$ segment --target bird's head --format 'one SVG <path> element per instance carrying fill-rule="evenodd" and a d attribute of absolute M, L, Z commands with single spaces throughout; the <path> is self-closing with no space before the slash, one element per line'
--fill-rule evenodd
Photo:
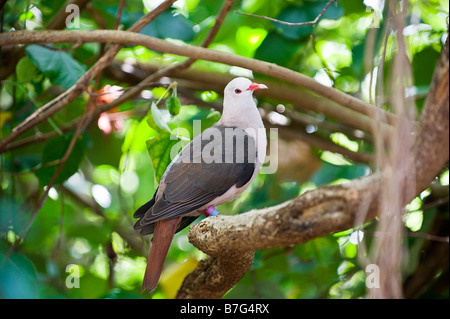
<path fill-rule="evenodd" d="M 242 77 L 238 77 L 229 82 L 224 91 L 223 112 L 219 124 L 224 125 L 230 125 L 235 126 L 240 125 L 240 127 L 253 127 L 254 121 L 258 122 L 258 125 L 262 125 L 261 118 L 252 95 L 254 90 L 261 89 L 266 89 L 267 85 L 254 83 L 250 80 Z"/>
<path fill-rule="evenodd" d="M 250 80 L 246 78 L 242 77 L 238 77 L 229 82 L 224 91 L 224 100 L 225 98 L 224 104 L 238 104 L 247 103 L 252 100 L 252 95 L 254 90 L 263 89 L 267 89 L 267 85 L 254 83 Z"/>

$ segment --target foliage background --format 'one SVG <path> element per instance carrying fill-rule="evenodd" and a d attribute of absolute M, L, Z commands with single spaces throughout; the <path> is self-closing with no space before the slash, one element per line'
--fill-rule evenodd
<path fill-rule="evenodd" d="M 166 148 L 147 148 L 148 139 L 160 146 L 168 142 L 166 131 L 148 121 L 156 115 L 150 111 L 151 102 L 160 101 L 158 105 L 163 122 L 174 132 L 185 127 L 192 137 L 192 120 L 202 119 L 202 130 L 219 120 L 222 91 L 188 85 L 188 81 L 180 82 L 178 94 L 183 105 L 179 115 L 171 117 L 165 106 L 167 82 L 145 90 L 141 95 L 104 114 L 103 121 L 93 121 L 79 139 L 47 199 L 33 221 L 32 214 L 38 198 L 54 173 L 54 161 L 62 158 L 74 131 L 61 132 L 61 127 L 82 115 L 90 96 L 82 95 L 56 115 L 28 133 L 29 137 L 52 131 L 58 132 L 57 136 L 1 154 L 0 195 L 0 259 L 0 298 L 149 298 L 148 294 L 140 294 L 140 285 L 145 267 L 149 238 L 141 238 L 132 231 L 132 213 L 152 196 L 157 186 L 158 165 L 166 166 L 169 158 L 160 155 Z M 375 1 L 339 1 L 337 6 L 331 5 L 317 26 L 288 27 L 265 20 L 236 14 L 233 10 L 274 17 L 286 21 L 309 21 L 315 19 L 327 1 L 244 0 L 236 2 L 210 48 L 275 63 L 312 77 L 319 82 L 371 102 L 370 72 L 376 72 L 367 55 L 370 28 L 379 22 L 379 31 L 385 26 L 386 9 L 377 10 Z M 376 221 L 364 226 L 363 233 L 351 230 L 317 239 L 302 245 L 257 251 L 252 269 L 224 298 L 357 298 L 366 296 L 365 272 L 358 255 L 360 245 L 357 234 L 364 234 L 364 243 L 370 246 Z M 23 55 L 13 59 L 3 50 L 2 67 L 15 63 L 14 71 L 1 79 L 0 124 L 2 138 L 36 109 L 75 83 L 106 48 L 92 42 L 64 52 L 36 45 L 27 45 Z M 286 161 L 275 175 L 259 175 L 251 186 L 239 199 L 221 206 L 221 214 L 236 214 L 281 203 L 310 189 L 367 175 L 374 169 L 371 163 L 359 162 L 313 145 L 284 137 L 278 154 Z M 420 267 L 423 258 L 435 258 L 426 254 L 438 242 L 425 235 L 431 232 L 448 239 L 448 168 L 436 182 L 445 193 L 437 201 L 430 188 L 407 207 L 403 221 L 411 236 L 405 239 L 408 261 L 404 268 L 404 287 L 406 297 L 448 298 L 448 261 L 432 269 Z M 448 1 L 411 1 L 406 36 L 415 82 L 412 94 L 419 114 L 429 87 L 435 64 L 447 35 L 448 19 Z M 199 46 L 214 22 L 214 18 L 222 5 L 221 1 L 181 0 L 142 30 L 144 34 Z M 188 242 L 186 229 L 175 236 L 160 283 L 153 298 L 173 298 L 183 279 L 204 256 Z M 49 0 L 35 1 L 16 0 L 6 2 L 2 11 L 4 33 L 14 29 L 45 29 L 61 7 L 61 2 Z M 138 47 L 123 47 L 115 59 L 123 70 L 147 65 L 167 65 L 183 58 Z M 82 11 L 79 28 L 89 30 L 114 27 L 119 1 L 93 1 Z M 309 134 L 314 133 L 350 151 L 373 154 L 371 138 L 360 138 L 315 124 L 296 127 Z M 120 22 L 126 29 L 155 6 L 155 1 L 127 1 Z M 294 112 L 293 105 L 285 105 L 287 113 L 276 112 L 276 106 L 281 102 L 269 96 L 257 99 L 274 124 L 285 123 Z M 197 61 L 192 68 L 197 71 L 239 74 L 246 70 L 205 61 Z M 131 86 L 128 77 L 106 70 L 98 82 L 97 89 L 106 85 Z M 70 264 L 80 265 L 80 287 L 70 289 L 65 285 Z M 428 276 L 430 281 L 418 290 L 408 290 L 408 281 L 415 276 Z M 318 113 L 305 111 L 301 114 L 319 123 L 342 124 Z M 395 44 L 390 37 L 387 42 L 385 73 L 388 74 Z M 379 32 L 374 40 L 375 56 L 380 57 L 383 46 L 383 33 Z M 8 257 L 9 249 L 15 242 L 20 244 Z M 22 232 L 31 220 L 31 226 L 23 239 Z"/>

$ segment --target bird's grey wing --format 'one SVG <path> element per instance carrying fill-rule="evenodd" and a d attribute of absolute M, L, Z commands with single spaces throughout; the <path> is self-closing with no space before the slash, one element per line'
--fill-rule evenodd
<path fill-rule="evenodd" d="M 255 169 L 255 162 L 252 153 L 256 151 L 256 141 L 244 131 L 238 133 L 244 135 L 243 144 L 239 143 L 239 137 L 228 143 L 223 143 L 225 137 L 226 127 L 216 126 L 205 131 L 202 135 L 195 138 L 189 145 L 185 147 L 165 175 L 161 184 L 165 184 L 160 197 L 154 200 L 151 206 L 147 203 L 145 208 L 140 209 L 139 219 L 134 227 L 146 233 L 153 225 L 158 220 L 168 219 L 187 214 L 200 208 L 226 192 L 233 186 L 242 187 L 251 179 Z M 205 156 L 207 150 L 211 150 L 210 154 L 215 155 L 219 154 L 220 160 L 212 161 Z M 193 144 L 200 141 L 202 157 L 198 155 Z M 216 137 L 212 140 L 203 138 L 214 129 Z M 226 160 L 227 154 L 233 154 L 232 162 Z M 243 152 L 242 157 L 238 158 L 239 152 Z"/>

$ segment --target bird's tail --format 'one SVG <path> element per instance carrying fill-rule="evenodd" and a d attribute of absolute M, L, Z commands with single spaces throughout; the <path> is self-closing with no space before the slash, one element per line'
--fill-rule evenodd
<path fill-rule="evenodd" d="M 146 268 L 142 286 L 142 292 L 146 290 L 152 292 L 156 287 L 158 283 L 162 270 L 167 253 L 174 235 L 181 219 L 180 217 L 159 221 L 155 223 L 154 234 L 152 243 Z"/>

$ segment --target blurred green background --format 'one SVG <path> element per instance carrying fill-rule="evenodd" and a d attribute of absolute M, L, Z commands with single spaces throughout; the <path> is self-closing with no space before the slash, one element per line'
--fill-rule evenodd
<path fill-rule="evenodd" d="M 153 196 L 159 178 L 169 160 L 167 148 L 192 136 L 193 120 L 202 120 L 202 130 L 212 125 L 219 119 L 223 87 L 203 85 L 188 75 L 178 80 L 177 96 L 182 105 L 179 115 L 170 115 L 164 102 L 175 93 L 166 86 L 175 79 L 167 79 L 93 121 L 81 135 L 48 197 L 33 219 L 33 210 L 55 170 L 55 164 L 66 151 L 74 130 L 65 126 L 83 114 L 89 95 L 85 93 L 61 111 L 22 137 L 29 138 L 52 132 L 53 137 L 21 145 L 0 155 L 0 298 L 151 298 L 148 294 L 139 293 L 151 237 L 140 237 L 133 230 L 133 212 Z M 317 26 L 290 27 L 234 13 L 234 10 L 296 22 L 314 20 L 327 1 L 244 0 L 236 2 L 209 48 L 275 63 L 312 77 L 317 81 L 370 102 L 370 74 L 377 71 L 377 64 L 382 53 L 387 10 L 379 1 L 344 0 L 330 6 Z M 360 233 L 353 229 L 313 240 L 305 244 L 257 251 L 252 269 L 224 298 L 358 298 L 366 296 L 365 270 L 358 256 L 360 245 L 357 234 L 364 234 L 364 244 L 370 246 L 375 222 L 366 224 Z M 89 43 L 64 52 L 36 45 L 28 45 L 21 55 L 11 56 L 5 47 L 2 53 L 2 69 L 13 66 L 11 72 L 2 72 L 0 103 L 1 139 L 34 111 L 75 83 L 78 78 L 97 61 L 104 48 L 103 44 Z M 302 140 L 291 139 L 280 134 L 278 172 L 272 175 L 260 175 L 240 198 L 219 208 L 222 214 L 236 214 L 281 203 L 317 186 L 342 182 L 370 174 L 373 168 L 370 162 L 361 162 Z M 448 168 L 435 184 L 408 205 L 404 220 L 406 230 L 412 235 L 404 239 L 408 261 L 404 271 L 405 297 L 448 298 L 448 244 L 446 261 L 431 269 L 420 266 L 423 259 L 434 258 L 433 247 L 441 243 L 419 234 L 430 233 L 448 238 Z M 419 115 L 430 84 L 435 64 L 447 36 L 448 18 L 448 1 L 411 1 L 405 34 L 415 80 L 414 97 Z M 199 46 L 212 26 L 223 1 L 181 0 L 143 29 L 140 33 Z M 301 113 L 293 105 L 285 104 L 286 113 L 276 111 L 276 105 L 284 102 L 268 96 L 257 98 L 269 122 L 280 125 L 298 116 L 314 121 L 297 128 L 307 135 L 315 136 L 356 153 L 374 154 L 371 138 L 323 115 L 305 110 Z M 116 57 L 114 64 L 103 72 L 97 90 L 108 85 L 126 88 L 136 83 L 141 69 L 160 67 L 185 58 L 151 51 L 146 48 L 125 46 Z M 186 229 L 176 235 L 170 249 L 160 283 L 152 298 L 173 298 L 183 279 L 205 255 L 188 243 Z M 3 30 L 44 30 L 62 7 L 61 1 L 51 0 L 32 1 L 10 0 L 3 7 Z M 114 27 L 120 1 L 104 1 L 92 0 L 81 12 L 79 29 L 90 30 Z M 126 29 L 155 6 L 158 1 L 132 0 L 126 1 L 121 22 Z M 192 67 L 193 73 L 248 74 L 246 70 L 206 61 L 197 61 Z M 387 43 L 385 73 L 389 74 L 395 43 L 390 37 Z M 410 283 L 416 276 L 430 279 L 420 289 L 411 287 Z M 373 65 L 367 58 L 368 38 L 374 42 Z M 372 26 L 380 31 L 369 37 Z M 265 77 L 256 75 L 259 82 L 264 83 Z M 62 49 L 71 45 L 55 45 Z M 152 113 L 152 101 L 157 107 Z"/>

